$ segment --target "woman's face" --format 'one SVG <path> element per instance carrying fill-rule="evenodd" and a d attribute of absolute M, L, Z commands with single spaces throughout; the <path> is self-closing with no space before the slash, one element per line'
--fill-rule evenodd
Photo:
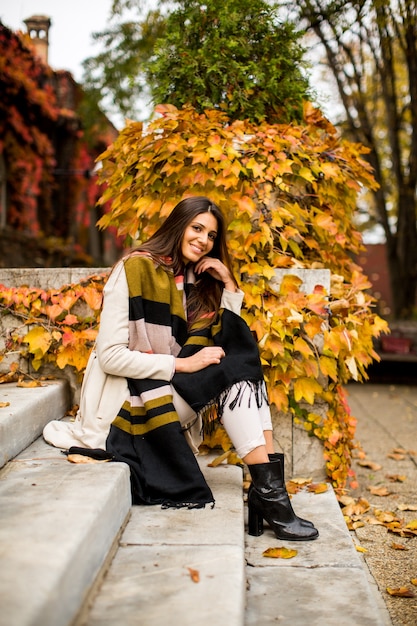
<path fill-rule="evenodd" d="M 181 245 L 181 251 L 183 260 L 185 264 L 190 262 L 194 263 L 198 262 L 201 258 L 209 254 L 213 248 L 215 240 L 217 236 L 217 231 L 218 227 L 217 220 L 209 211 L 198 215 L 189 223 L 184 232 Z"/>

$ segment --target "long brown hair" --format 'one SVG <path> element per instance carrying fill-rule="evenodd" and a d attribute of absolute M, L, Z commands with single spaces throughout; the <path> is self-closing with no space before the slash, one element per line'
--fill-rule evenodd
<path fill-rule="evenodd" d="M 208 198 L 203 196 L 196 196 L 183 199 L 175 207 L 161 226 L 148 241 L 141 245 L 138 250 L 148 252 L 154 259 L 167 265 L 177 275 L 184 271 L 184 267 L 181 250 L 184 233 L 187 227 L 199 214 L 209 212 L 214 216 L 217 222 L 217 235 L 212 249 L 209 256 L 220 259 L 229 270 L 236 284 L 227 247 L 226 236 L 226 226 L 224 217 L 219 207 Z M 193 319 L 203 319 L 208 314 L 217 313 L 220 303 L 223 285 L 205 271 L 197 279 L 188 299 L 188 307 L 193 313 Z M 207 318 L 207 324 L 211 323 L 213 316 Z"/>

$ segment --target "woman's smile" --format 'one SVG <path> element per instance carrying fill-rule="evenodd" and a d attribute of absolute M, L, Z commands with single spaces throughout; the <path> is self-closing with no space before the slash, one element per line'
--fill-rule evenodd
<path fill-rule="evenodd" d="M 192 262 L 195 263 L 210 252 L 213 248 L 217 233 L 218 224 L 216 219 L 211 213 L 207 212 L 198 215 L 185 229 L 182 241 L 181 250 L 184 263 Z"/>

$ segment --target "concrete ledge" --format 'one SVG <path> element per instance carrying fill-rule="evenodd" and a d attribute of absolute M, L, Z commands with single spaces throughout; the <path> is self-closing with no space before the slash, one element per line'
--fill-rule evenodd
<path fill-rule="evenodd" d="M 54 419 L 60 419 L 70 406 L 69 384 L 66 380 L 61 379 L 43 383 L 42 387 L 26 388 L 17 387 L 15 383 L 0 384 L 0 402 L 10 402 L 9 406 L 0 408 L 0 468 L 13 458 L 40 436 L 46 423 Z"/>
<path fill-rule="evenodd" d="M 320 533 L 319 539 L 309 542 L 279 541 L 267 525 L 263 535 L 257 539 L 246 534 L 246 553 L 248 564 L 248 581 L 249 585 L 245 626 L 265 625 L 278 623 L 287 626 L 303 625 L 316 626 L 388 626 L 391 622 L 375 590 L 371 585 L 365 568 L 346 525 L 333 489 L 329 486 L 328 491 L 322 494 L 313 494 L 303 490 L 292 497 L 293 508 L 299 516 L 313 521 Z M 298 554 L 293 559 L 282 559 L 266 558 L 261 555 L 267 548 L 280 546 L 298 550 Z"/>
<path fill-rule="evenodd" d="M 244 617 L 246 578 L 245 573 L 242 480 L 242 471 L 239 467 L 222 465 L 215 468 L 207 467 L 212 457 L 199 457 L 199 462 L 216 500 L 216 508 L 163 510 L 158 506 L 149 507 L 133 506 L 131 517 L 121 538 L 119 549 L 92 604 L 92 608 L 76 625 L 103 626 L 116 624 L 142 624 L 148 626 L 160 626 L 173 620 L 182 626 L 209 626 L 226 623 L 230 626 L 242 626 Z M 198 581 L 192 579 L 191 568 L 198 576 Z"/>
<path fill-rule="evenodd" d="M 58 450 L 47 445 L 42 439 L 39 439 L 0 472 L 0 590 L 0 626 L 67 626 L 72 622 L 106 558 L 129 512 L 131 503 L 128 465 L 120 463 L 107 463 L 74 465 Z"/>
<path fill-rule="evenodd" d="M 35 288 L 46 289 L 58 289 L 65 285 L 77 283 L 85 279 L 90 276 L 105 273 L 109 273 L 110 268 L 90 268 L 85 268 L 0 268 L 0 284 L 10 287 L 26 286 Z"/>

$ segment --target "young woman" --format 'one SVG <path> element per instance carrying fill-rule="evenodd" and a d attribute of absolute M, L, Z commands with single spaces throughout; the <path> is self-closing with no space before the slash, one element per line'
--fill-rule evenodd
<path fill-rule="evenodd" d="M 282 454 L 274 454 L 271 416 L 256 342 L 240 314 L 243 296 L 233 275 L 227 248 L 224 218 L 219 208 L 206 197 L 190 197 L 179 202 L 165 222 L 149 240 L 116 264 L 106 284 L 97 342 L 86 370 L 82 388 L 79 414 L 73 423 L 54 421 L 45 426 L 44 437 L 51 444 L 63 448 L 80 447 L 105 450 L 112 459 L 130 464 L 133 502 L 138 503 L 198 507 L 215 501 L 194 457 L 201 439 L 202 421 L 206 429 L 213 425 L 213 416 L 221 421 L 238 454 L 249 468 L 252 478 L 248 499 L 250 535 L 262 535 L 264 518 L 279 538 L 287 540 L 312 540 L 319 535 L 312 523 L 295 516 L 285 486 Z"/>

